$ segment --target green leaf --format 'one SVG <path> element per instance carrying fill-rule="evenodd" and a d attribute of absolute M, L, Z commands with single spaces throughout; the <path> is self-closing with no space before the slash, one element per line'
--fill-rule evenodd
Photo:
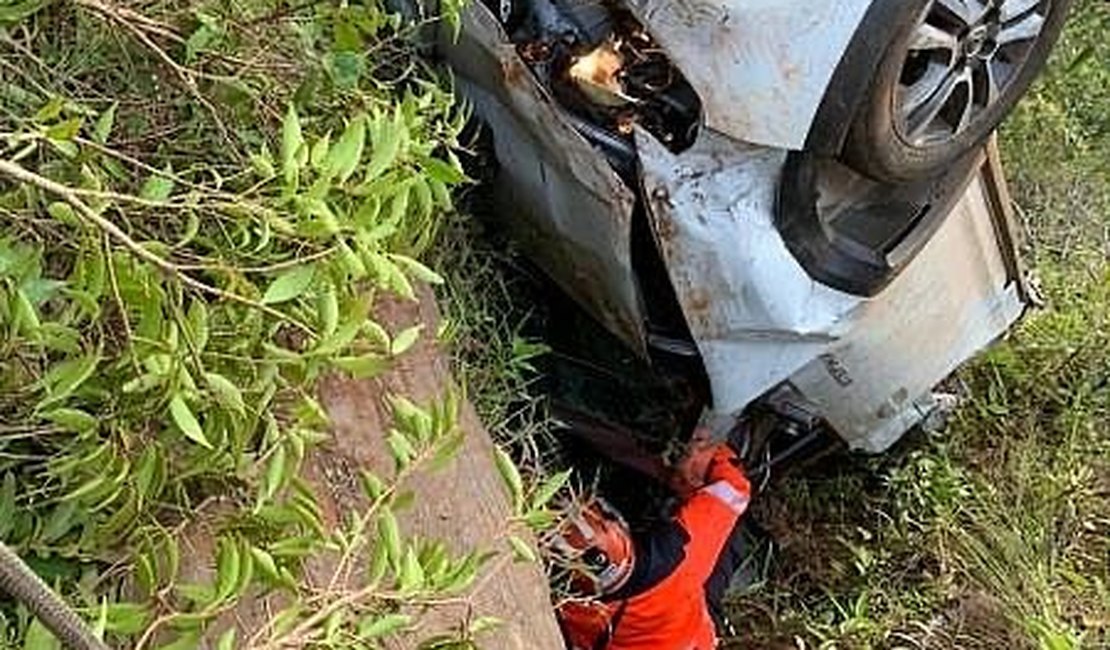
<path fill-rule="evenodd" d="M 264 180 L 273 179 L 276 173 L 272 156 L 268 148 L 264 145 L 260 153 L 250 155 L 250 161 L 253 170 L 258 177 Z"/>
<path fill-rule="evenodd" d="M 334 285 L 329 284 L 317 295 L 317 313 L 320 325 L 320 332 L 323 337 L 331 336 L 336 331 L 339 321 L 339 304 Z"/>
<path fill-rule="evenodd" d="M 46 137 L 52 140 L 61 141 L 72 141 L 78 134 L 82 125 L 82 119 L 79 117 L 74 117 L 57 123 L 48 128 L 45 133 Z"/>
<path fill-rule="evenodd" d="M 386 486 L 383 480 L 374 473 L 367 470 L 361 470 L 361 482 L 365 492 L 371 500 L 375 500 L 385 493 Z"/>
<path fill-rule="evenodd" d="M 406 352 L 417 342 L 424 327 L 423 322 L 409 327 L 402 331 L 394 337 L 390 347 L 390 354 L 394 356 L 400 355 Z"/>
<path fill-rule="evenodd" d="M 399 566 L 402 554 L 402 544 L 399 526 L 395 516 L 390 508 L 382 507 L 378 516 L 378 543 L 384 545 L 388 553 L 390 560 L 394 567 Z"/>
<path fill-rule="evenodd" d="M 339 253 L 340 261 L 347 273 L 352 278 L 356 280 L 364 278 L 367 274 L 367 270 L 362 260 L 351 248 L 344 240 L 340 239 L 336 243 Z"/>
<path fill-rule="evenodd" d="M 325 65 L 336 86 L 343 89 L 351 89 L 357 86 L 366 66 L 365 58 L 361 53 L 345 51 L 328 53 L 325 59 Z"/>
<path fill-rule="evenodd" d="M 371 615 L 360 622 L 356 635 L 362 640 L 368 640 L 382 637 L 399 632 L 412 623 L 412 617 L 405 614 L 392 613 L 383 615 Z"/>
<path fill-rule="evenodd" d="M 309 163 L 313 169 L 320 170 L 325 168 L 325 161 L 331 148 L 330 141 L 331 132 L 329 130 L 325 135 L 319 138 L 310 150 Z"/>
<path fill-rule="evenodd" d="M 201 299 L 194 299 L 191 304 L 186 316 L 193 344 L 199 351 L 203 351 L 207 345 L 209 337 L 208 311 L 205 301 Z"/>
<path fill-rule="evenodd" d="M 373 545 L 370 561 L 367 571 L 365 581 L 367 585 L 377 586 L 385 575 L 387 569 L 389 565 L 389 558 L 388 549 L 381 543 Z"/>
<path fill-rule="evenodd" d="M 387 437 L 387 443 L 390 449 L 398 469 L 403 469 L 411 462 L 416 453 L 412 445 L 405 436 L 396 430 L 391 430 Z"/>
<path fill-rule="evenodd" d="M 341 183 L 346 182 L 356 169 L 361 160 L 365 143 L 365 133 L 366 115 L 358 115 L 349 124 L 338 142 L 328 155 L 326 166 L 327 173 L 336 177 Z"/>
<path fill-rule="evenodd" d="M 442 183 L 449 185 L 453 185 L 461 183 L 468 180 L 466 176 L 458 166 L 433 157 L 428 157 L 421 160 L 421 166 L 430 177 Z"/>
<path fill-rule="evenodd" d="M 242 417 L 246 413 L 245 404 L 241 391 L 233 382 L 218 373 L 206 372 L 204 376 L 207 384 L 218 402 L 228 410 Z"/>
<path fill-rule="evenodd" d="M 67 140 L 59 140 L 51 138 L 46 138 L 47 142 L 57 151 L 67 158 L 71 159 L 76 158 L 79 152 L 78 146 L 74 142 Z"/>
<path fill-rule="evenodd" d="M 22 2 L 6 3 L 0 6 L 0 26 L 13 26 L 39 11 L 51 3 L 52 0 L 25 0 Z"/>
<path fill-rule="evenodd" d="M 334 366 L 346 372 L 355 378 L 362 379 L 377 377 L 391 368 L 391 362 L 388 358 L 372 353 L 355 357 L 339 357 L 332 362 Z"/>
<path fill-rule="evenodd" d="M 82 410 L 71 408 L 58 408 L 43 413 L 42 417 L 60 428 L 82 434 L 88 433 L 96 430 L 99 423 L 98 419 Z"/>
<path fill-rule="evenodd" d="M 376 178 L 392 165 L 398 156 L 403 136 L 403 129 L 398 120 L 379 119 L 378 127 L 371 157 L 366 170 L 365 181 L 370 181 Z"/>
<path fill-rule="evenodd" d="M 188 65 L 195 62 L 198 54 L 206 49 L 218 40 L 221 35 L 220 30 L 212 27 L 208 24 L 201 24 L 197 29 L 192 32 L 185 42 L 185 60 Z"/>
<path fill-rule="evenodd" d="M 180 430 L 190 439 L 204 447 L 210 449 L 214 448 L 206 437 L 199 423 L 193 413 L 180 394 L 175 394 L 170 401 L 169 406 L 171 417 Z"/>
<path fill-rule="evenodd" d="M 36 112 L 32 119 L 39 124 L 56 120 L 62 113 L 65 107 L 65 99 L 60 96 L 54 96 Z"/>
<path fill-rule="evenodd" d="M 58 201 L 52 203 L 47 206 L 47 212 L 50 216 L 68 226 L 77 227 L 81 226 L 81 221 L 72 207 L 67 203 Z"/>
<path fill-rule="evenodd" d="M 412 301 L 416 300 L 415 290 L 405 274 L 387 257 L 375 253 L 366 257 L 374 266 L 375 273 L 380 284 L 400 297 Z"/>
<path fill-rule="evenodd" d="M 143 603 L 116 602 L 108 604 L 106 608 L 106 618 L 105 627 L 106 631 L 124 635 L 138 634 L 145 630 L 151 619 L 150 609 Z"/>
<path fill-rule="evenodd" d="M 155 495 L 164 477 L 163 473 L 162 458 L 157 445 L 147 445 L 140 458 L 133 474 L 135 491 L 141 499 L 146 500 Z"/>
<path fill-rule="evenodd" d="M 122 393 L 128 394 L 145 392 L 161 385 L 165 380 L 165 375 L 158 373 L 146 373 L 130 380 L 123 384 L 121 388 Z"/>
<path fill-rule="evenodd" d="M 53 366 L 41 383 L 46 387 L 47 397 L 36 407 L 41 409 L 47 406 L 66 399 L 92 375 L 101 360 L 99 354 L 89 354 L 80 358 L 69 360 Z"/>
<path fill-rule="evenodd" d="M 399 254 L 390 254 L 389 257 L 409 275 L 419 280 L 435 285 L 440 285 L 444 283 L 444 278 L 420 262 L 410 257 Z"/>
<path fill-rule="evenodd" d="M 61 538 L 77 524 L 78 508 L 79 504 L 75 501 L 62 501 L 49 515 L 42 527 L 38 541 L 44 544 L 49 544 Z"/>
<path fill-rule="evenodd" d="M 399 588 L 402 592 L 417 590 L 424 586 L 426 578 L 422 567 L 420 563 L 414 547 L 410 546 L 405 551 L 398 578 Z"/>
<path fill-rule="evenodd" d="M 38 311 L 21 287 L 16 290 L 13 299 L 13 319 L 18 325 L 18 331 L 32 340 L 38 339 L 41 335 L 41 322 L 39 318 Z"/>
<path fill-rule="evenodd" d="M 237 628 L 231 627 L 221 635 L 216 645 L 216 650 L 234 650 L 236 647 Z"/>
<path fill-rule="evenodd" d="M 296 185 L 299 174 L 300 166 L 298 162 L 298 153 L 304 144 L 303 136 L 299 119 L 295 107 L 291 104 L 288 109 L 283 122 L 282 134 L 281 163 L 285 180 L 288 185 Z"/>
<path fill-rule="evenodd" d="M 500 475 L 505 485 L 509 488 L 514 506 L 514 511 L 519 512 L 523 503 L 523 482 L 518 469 L 509 455 L 499 447 L 494 447 L 495 462 Z"/>
<path fill-rule="evenodd" d="M 427 181 L 429 188 L 432 192 L 435 204 L 445 210 L 450 210 L 453 206 L 453 199 L 449 189 L 443 182 L 433 178 L 428 178 Z"/>
<path fill-rule="evenodd" d="M 572 473 L 570 469 L 549 477 L 536 491 L 532 498 L 531 507 L 536 509 L 545 507 L 551 500 L 568 482 Z"/>
<path fill-rule="evenodd" d="M 369 342 L 379 349 L 383 352 L 388 352 L 391 346 L 391 337 L 382 325 L 371 319 L 367 319 L 363 324 L 362 329 Z"/>
<path fill-rule="evenodd" d="M 508 540 L 513 550 L 514 557 L 517 561 L 526 562 L 537 562 L 537 555 L 531 545 L 514 535 L 509 535 Z"/>
<path fill-rule="evenodd" d="M 287 452 L 284 444 L 278 443 L 269 461 L 262 492 L 263 502 L 267 502 L 273 499 L 281 487 L 287 481 Z"/>
<path fill-rule="evenodd" d="M 96 121 L 93 130 L 93 140 L 101 144 L 106 144 L 109 138 L 114 125 L 118 102 L 113 102 L 109 108 L 102 112 Z"/>
<path fill-rule="evenodd" d="M 166 174 L 172 174 L 172 167 L 167 164 L 162 173 L 152 173 L 144 183 L 139 194 L 141 198 L 153 201 L 164 201 L 168 199 L 172 193 L 175 186 L 175 181 Z"/>
<path fill-rule="evenodd" d="M 315 275 L 315 265 L 305 264 L 289 269 L 275 279 L 266 290 L 262 299 L 263 304 L 275 304 L 289 301 L 298 297 L 310 287 Z"/>
<path fill-rule="evenodd" d="M 242 564 L 240 560 L 239 545 L 234 539 L 227 537 L 221 537 L 218 546 L 216 574 L 216 585 L 214 598 L 212 604 L 220 604 L 226 601 L 233 593 L 238 582 Z"/>
<path fill-rule="evenodd" d="M 272 555 L 265 550 L 252 546 L 250 549 L 251 559 L 261 570 L 263 575 L 268 579 L 275 582 L 279 581 L 280 575 L 275 561 Z"/>

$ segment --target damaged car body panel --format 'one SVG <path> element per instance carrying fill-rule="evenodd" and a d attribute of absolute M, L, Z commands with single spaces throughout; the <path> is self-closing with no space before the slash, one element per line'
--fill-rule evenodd
<path fill-rule="evenodd" d="M 596 0 L 485 0 L 468 5 L 458 39 L 441 44 L 461 90 L 490 127 L 499 168 L 495 186 L 504 219 L 524 253 L 597 320 L 645 357 L 661 352 L 693 358 L 707 380 L 713 410 L 737 418 L 754 406 L 797 413 L 825 424 L 855 449 L 877 452 L 887 447 L 936 407 L 929 391 L 961 363 L 1001 336 L 1027 307 L 997 158 L 972 151 L 942 176 L 899 185 L 863 179 L 820 149 L 807 148 L 820 106 L 861 21 L 872 19 L 871 9 L 896 2 L 840 0 L 814 4 L 765 0 Z M 838 251 L 847 250 L 881 271 L 861 290 L 837 282 L 837 273 L 817 274 L 804 253 L 824 251 L 783 227 L 804 219 Z M 792 162 L 820 158 L 812 185 L 791 182 Z M 645 253 L 657 261 L 665 291 L 643 269 Z M 676 315 L 681 327 L 659 327 L 659 312 Z"/>
<path fill-rule="evenodd" d="M 783 150 L 741 144 L 708 130 L 691 149 L 675 156 L 646 134 L 637 133 L 645 195 L 658 243 L 692 334 L 697 343 L 712 386 L 715 409 L 735 413 L 806 364 L 842 335 L 845 323 L 842 317 L 860 303 L 860 299 L 826 287 L 810 277 L 787 249 L 774 224 L 775 184 L 766 181 L 777 176 L 786 158 Z"/>
<path fill-rule="evenodd" d="M 464 14 L 459 40 L 445 49 L 462 90 L 485 121 L 493 125 L 494 145 L 499 165 L 497 182 L 505 211 L 514 215 L 509 224 L 517 240 L 541 268 L 610 330 L 636 347 L 643 347 L 643 318 L 631 261 L 630 231 L 635 196 L 602 155 L 576 129 L 571 116 L 557 106 L 531 73 L 493 15 L 482 4 L 474 3 Z"/>
<path fill-rule="evenodd" d="M 818 3 L 777 0 L 628 0 L 627 4 L 685 74 L 703 101 L 706 126 L 739 140 L 786 149 L 801 149 L 805 144 L 816 115 L 841 60 L 873 0 L 826 0 Z"/>
<path fill-rule="evenodd" d="M 787 381 L 853 448 L 881 452 L 931 411 L 929 392 L 936 382 L 1006 331 L 1022 314 L 1026 306 L 1020 275 L 1012 260 L 1004 202 L 996 202 L 999 175 L 985 171 L 975 176 L 959 203 L 915 260 L 879 295 L 871 299 L 842 293 L 814 281 L 793 258 L 774 226 L 774 186 L 764 180 L 776 176 L 784 161 L 784 151 L 737 144 L 708 131 L 692 149 L 675 156 L 643 134 L 637 137 L 649 210 L 669 272 L 709 376 L 716 411 L 738 413 L 779 384 Z"/>
<path fill-rule="evenodd" d="M 992 343 L 1021 317 L 1028 303 L 1021 270 L 1010 252 L 1009 200 L 997 166 L 997 157 L 991 156 L 972 180 L 959 203 L 918 257 L 877 297 L 860 303 L 846 318 L 852 323 L 843 336 L 791 377 L 789 381 L 855 449 L 881 453 L 935 407 L 931 392 L 939 378 L 946 377 L 965 361 Z"/>

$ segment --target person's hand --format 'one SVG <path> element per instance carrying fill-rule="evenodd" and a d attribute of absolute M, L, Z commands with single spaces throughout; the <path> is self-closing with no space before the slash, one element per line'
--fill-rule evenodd
<path fill-rule="evenodd" d="M 711 441 L 709 429 L 700 426 L 692 436 L 686 453 L 673 467 L 669 485 L 679 496 L 685 498 L 706 484 L 709 468 L 719 445 Z"/>
<path fill-rule="evenodd" d="M 721 443 L 713 448 L 706 469 L 706 482 L 712 481 L 726 466 L 733 469 L 741 467 L 741 461 L 735 450 L 728 443 Z"/>

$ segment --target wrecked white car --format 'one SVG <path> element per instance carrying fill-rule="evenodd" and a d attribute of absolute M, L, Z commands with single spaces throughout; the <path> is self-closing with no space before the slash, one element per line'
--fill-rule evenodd
<path fill-rule="evenodd" d="M 460 87 L 492 131 L 506 216 L 525 252 L 594 317 L 644 355 L 684 355 L 701 360 L 715 413 L 736 417 L 758 404 L 800 423 L 827 425 L 855 449 L 880 452 L 928 415 L 937 403 L 930 391 L 956 367 L 1006 331 L 1023 314 L 1029 300 L 1017 256 L 1006 191 L 989 137 L 1041 68 L 1064 21 L 1068 0 L 486 0 L 466 9 L 459 37 L 442 46 Z"/>

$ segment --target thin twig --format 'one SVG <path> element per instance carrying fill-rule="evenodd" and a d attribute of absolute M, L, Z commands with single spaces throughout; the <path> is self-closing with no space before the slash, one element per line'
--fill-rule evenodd
<path fill-rule="evenodd" d="M 33 185 L 58 196 L 72 206 L 82 218 L 90 222 L 118 241 L 137 257 L 155 266 L 193 289 L 253 308 L 283 321 L 287 321 L 311 336 L 315 337 L 315 332 L 301 321 L 270 306 L 234 293 L 207 284 L 190 276 L 179 269 L 176 265 L 144 248 L 135 241 L 115 224 L 96 213 L 69 187 L 39 175 L 7 160 L 0 160 L 0 173 L 19 181 Z"/>
<path fill-rule="evenodd" d="M 134 352 L 134 335 L 130 324 L 126 307 L 120 293 L 117 276 L 108 234 L 104 232 L 103 243 L 110 285 L 115 302 L 120 313 L 120 317 L 128 344 L 132 353 L 127 355 L 137 377 L 141 372 Z"/>
<path fill-rule="evenodd" d="M 235 194 L 196 183 L 175 173 L 160 169 L 128 155 L 94 141 L 79 136 L 74 138 L 74 141 L 83 146 L 90 147 L 98 152 L 112 157 L 155 175 L 172 180 L 177 184 L 237 202 L 242 198 Z"/>
<path fill-rule="evenodd" d="M 158 58 L 162 60 L 179 79 L 186 89 L 210 114 L 229 150 L 232 155 L 238 156 L 228 130 L 214 105 L 200 93 L 196 83 L 196 77 L 213 78 L 211 75 L 193 70 L 178 63 L 167 52 L 151 39 L 148 31 L 181 43 L 181 37 L 172 31 L 136 12 L 127 9 L 115 7 L 95 0 L 81 0 L 82 5 L 97 12 L 120 25 L 130 32 Z M 135 24 L 140 22 L 145 28 Z"/>
<path fill-rule="evenodd" d="M 233 270 L 245 274 L 261 274 L 277 272 L 329 257 L 337 250 L 333 246 L 329 248 L 300 257 L 264 266 L 250 267 L 235 267 L 219 264 L 178 264 L 177 268 L 183 271 L 210 271 Z"/>

